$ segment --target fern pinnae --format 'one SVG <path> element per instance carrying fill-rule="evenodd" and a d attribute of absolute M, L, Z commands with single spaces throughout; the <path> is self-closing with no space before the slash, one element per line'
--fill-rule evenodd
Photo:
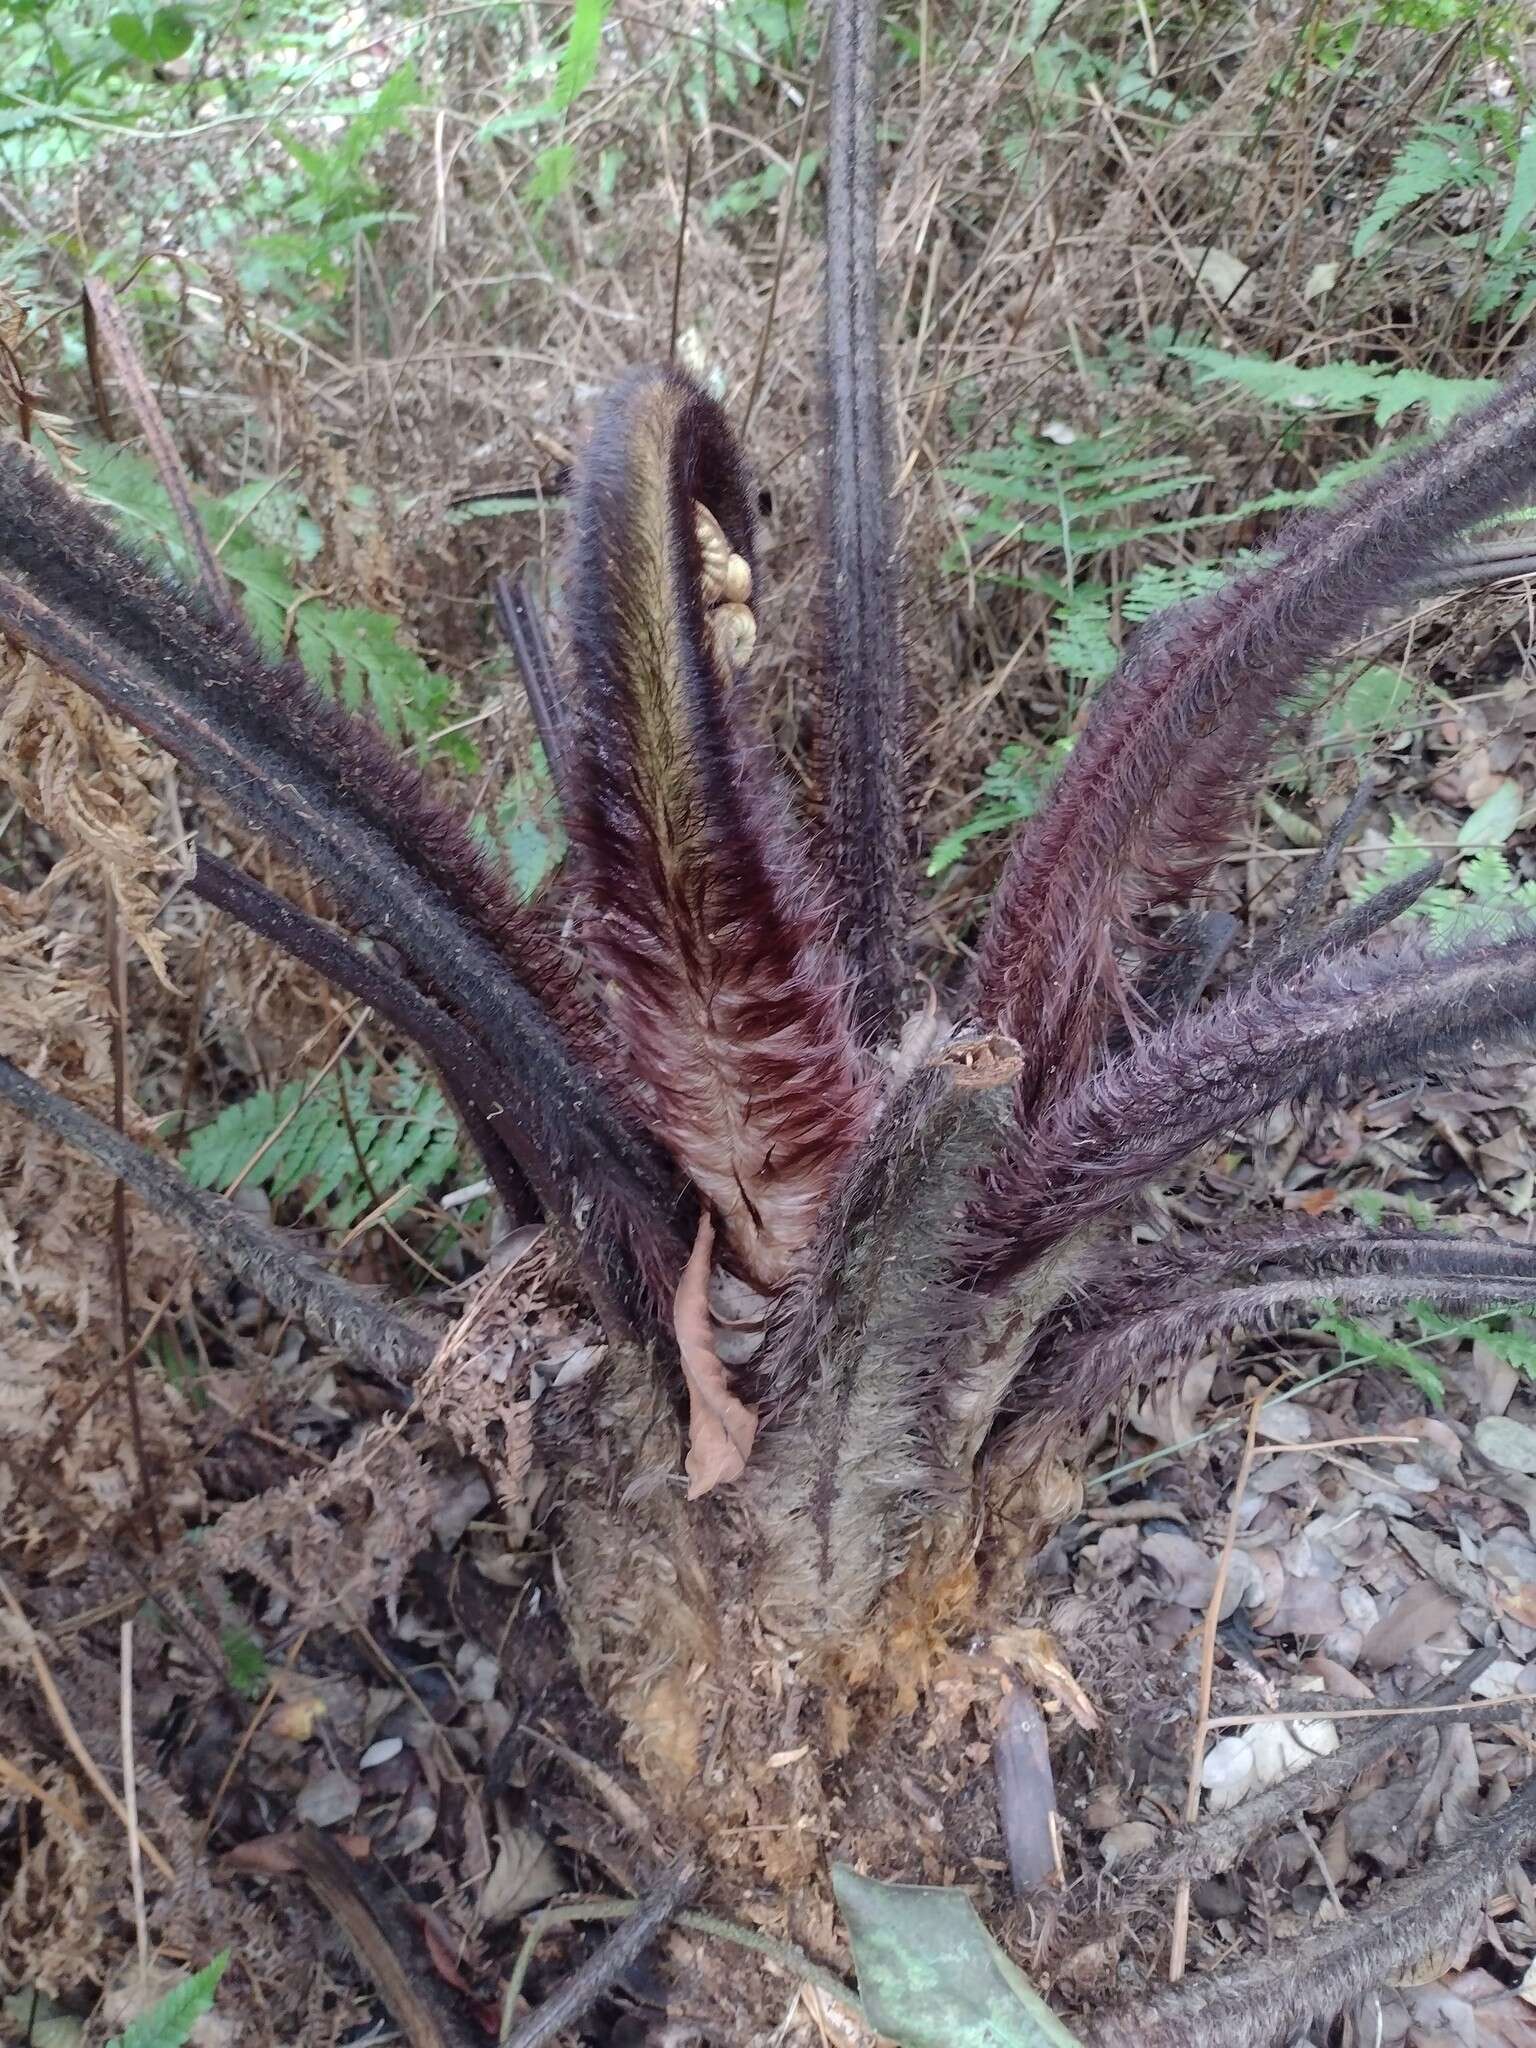
<path fill-rule="evenodd" d="M 1318 666 L 1367 625 L 1374 614 L 1412 600 L 1432 565 L 1466 530 L 1528 503 L 1536 492 L 1536 357 L 1489 399 L 1457 418 L 1440 438 L 1348 492 L 1336 507 L 1302 515 L 1283 533 L 1271 564 L 1258 570 L 1260 601 L 1221 650 L 1219 662 L 1194 662 L 1171 711 L 1174 771 L 1145 829 L 1138 865 L 1152 891 L 1182 891 L 1202 879 L 1227 841 L 1238 805 L 1246 798 L 1276 736 L 1279 723 L 1297 709 L 1298 695 Z"/>
<path fill-rule="evenodd" d="M 836 956 L 817 879 L 761 749 L 747 732 L 732 642 L 718 628 L 755 576 L 752 496 L 720 408 L 680 373 L 639 370 L 614 390 L 598 421 L 578 480 L 570 580 L 574 656 L 579 702 L 573 746 L 573 831 L 582 851 L 592 949 L 659 1136 L 722 1220 L 728 1255 L 754 1285 L 777 1288 L 809 1238 L 829 1184 L 873 1115 L 874 1089 L 853 1035 L 846 976 Z"/>

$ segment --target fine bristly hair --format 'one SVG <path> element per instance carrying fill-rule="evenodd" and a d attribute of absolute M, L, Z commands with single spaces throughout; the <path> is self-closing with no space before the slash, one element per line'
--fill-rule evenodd
<path fill-rule="evenodd" d="M 677 369 L 637 367 L 603 400 L 573 479 L 562 662 L 525 588 L 503 583 L 495 605 L 529 698 L 573 844 L 567 922 L 514 899 L 461 820 L 367 723 L 330 703 L 296 666 L 261 659 L 212 565 L 197 597 L 155 574 L 25 448 L 0 448 L 0 629 L 166 746 L 242 825 L 281 841 L 340 921 L 311 917 L 212 855 L 201 856 L 196 891 L 366 1003 L 435 1065 L 510 1214 L 550 1216 L 611 1336 L 681 1398 L 673 1303 L 686 1292 L 694 1346 L 712 1352 L 688 1247 L 715 1244 L 717 1299 L 737 1302 L 735 1403 L 756 1402 L 757 1438 L 739 1498 L 755 1535 L 763 1610 L 806 1636 L 857 1629 L 921 1523 L 953 1508 L 999 1416 L 1035 1452 L 1099 1418 L 1126 1387 L 1230 1332 L 1275 1329 L 1326 1296 L 1358 1314 L 1536 1301 L 1536 1254 L 1475 1239 L 1272 1224 L 1116 1257 L 1122 1219 L 1201 1149 L 1298 1093 L 1528 1050 L 1536 1040 L 1536 926 L 1517 924 L 1439 952 L 1382 935 L 1438 875 L 1433 864 L 1326 922 L 1322 906 L 1368 791 L 1347 811 L 1272 937 L 1235 962 L 1233 925 L 1195 901 L 1318 670 L 1377 617 L 1458 580 L 1529 566 L 1526 553 L 1469 533 L 1536 497 L 1536 361 L 1432 444 L 1282 531 L 1267 558 L 1145 628 L 1100 694 L 1052 791 L 1010 848 L 964 1003 L 914 1032 L 902 754 L 905 688 L 880 360 L 874 0 L 833 0 L 830 37 L 825 360 L 827 391 L 816 818 L 802 823 L 759 735 L 752 663 L 762 604 L 752 481 L 721 406 Z M 420 1349 L 213 1203 L 180 1199 L 170 1172 L 7 1068 L 6 1101 L 95 1154 L 330 1336 L 372 1332 L 402 1360 Z M 119 364 L 127 347 L 121 315 L 101 292 L 93 302 Z M 393 948 L 369 954 L 341 925 Z"/>

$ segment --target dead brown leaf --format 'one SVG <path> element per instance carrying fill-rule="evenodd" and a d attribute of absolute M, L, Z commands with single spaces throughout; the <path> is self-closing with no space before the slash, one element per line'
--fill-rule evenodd
<path fill-rule="evenodd" d="M 991 1651 L 1016 1668 L 1028 1683 L 1064 1707 L 1080 1728 L 1090 1732 L 1100 1727 L 1099 1715 L 1067 1663 L 1064 1652 L 1049 1631 L 1041 1629 L 1011 1629 L 992 1637 Z"/>
<path fill-rule="evenodd" d="M 756 1432 L 757 1414 L 731 1392 L 715 1344 L 708 1294 L 714 1222 L 707 1209 L 701 1212 L 698 1235 L 674 1297 L 674 1325 L 689 1396 L 689 1450 L 685 1461 L 689 1499 L 697 1499 L 721 1484 L 736 1480 L 744 1472 Z"/>
<path fill-rule="evenodd" d="M 1433 1640 L 1456 1616 L 1458 1604 L 1454 1598 L 1426 1581 L 1411 1587 L 1367 1634 L 1360 1653 L 1360 1661 L 1373 1670 L 1387 1670 L 1417 1649 Z"/>

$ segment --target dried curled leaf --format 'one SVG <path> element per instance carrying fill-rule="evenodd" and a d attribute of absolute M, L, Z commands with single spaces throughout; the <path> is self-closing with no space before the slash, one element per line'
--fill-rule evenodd
<path fill-rule="evenodd" d="M 506 1267 L 482 1281 L 471 1309 L 450 1329 L 421 1383 L 418 1395 L 424 1414 L 483 1467 L 504 1512 L 514 1519 L 524 1505 L 526 1482 L 532 1459 L 532 1433 L 527 1324 L 510 1281 L 515 1268 Z"/>
<path fill-rule="evenodd" d="M 689 1449 L 684 1466 L 689 1479 L 688 1498 L 694 1499 L 743 1475 L 758 1425 L 756 1413 L 731 1392 L 716 1346 L 709 1302 L 710 1261 L 714 1234 L 712 1219 L 707 1211 L 701 1214 L 696 1240 L 675 1295 L 674 1322 L 689 1398 Z"/>
<path fill-rule="evenodd" d="M 298 1626 L 365 1609 L 371 1601 L 396 1599 L 415 1558 L 429 1541 L 434 1494 L 426 1468 L 394 1422 L 368 1428 L 328 1466 L 231 1506 L 207 1534 L 200 1555 L 219 1571 L 246 1572 L 290 1603 Z"/>
<path fill-rule="evenodd" d="M 1049 1631 L 1033 1628 L 1006 1630 L 992 1638 L 991 1651 L 1016 1668 L 1032 1687 L 1046 1694 L 1067 1711 L 1080 1728 L 1091 1733 L 1101 1725 L 1096 1708 L 1069 1667 L 1064 1652 Z"/>

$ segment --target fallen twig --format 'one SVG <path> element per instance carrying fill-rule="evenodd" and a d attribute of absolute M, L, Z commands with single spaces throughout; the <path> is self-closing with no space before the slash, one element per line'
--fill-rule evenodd
<path fill-rule="evenodd" d="M 836 2003 L 858 2021 L 865 2021 L 864 2009 L 854 1989 L 793 1944 L 781 1941 L 756 1930 L 705 1912 L 684 1909 L 675 1915 L 677 1926 L 687 1931 L 723 1940 L 757 1954 Z M 624 1921 L 639 1911 L 640 1901 L 590 1899 L 558 1903 L 543 1908 L 532 1916 L 528 1932 L 508 1983 L 503 2010 L 511 2006 L 521 1989 L 532 1954 L 543 1934 L 555 1926 L 601 1920 Z"/>
<path fill-rule="evenodd" d="M 1244 1445 L 1234 1483 L 1227 1527 L 1202 1628 L 1198 1704 L 1186 1786 L 1185 1821 L 1192 1824 L 1198 1816 L 1205 1744 L 1209 1728 L 1216 1642 L 1227 1580 L 1236 1543 L 1242 1500 L 1257 1450 L 1256 1437 L 1263 1404 L 1261 1395 L 1252 1398 Z M 1175 1983 L 1182 1977 L 1186 1956 L 1190 1902 L 1190 1878 L 1181 1877 L 1175 1900 L 1168 1967 L 1169 1981 Z"/>
<path fill-rule="evenodd" d="M 0 1100 L 61 1138 L 121 1180 L 166 1221 L 192 1236 L 205 1256 L 256 1289 L 277 1309 L 296 1318 L 313 1334 L 352 1360 L 407 1382 L 421 1376 L 437 1349 L 432 1338 L 407 1320 L 369 1300 L 360 1289 L 328 1272 L 317 1260 L 284 1244 L 280 1238 L 227 1202 L 198 1189 L 155 1156 L 0 1057 Z"/>
<path fill-rule="evenodd" d="M 121 307 L 110 284 L 99 278 L 86 281 L 83 292 L 87 354 L 100 420 L 107 438 L 112 440 L 98 343 L 104 343 L 130 404 L 197 569 L 198 579 L 208 603 L 253 654 L 256 648 L 248 624 L 194 506 L 188 476 L 150 385 Z"/>
<path fill-rule="evenodd" d="M 543 2048 L 576 2022 L 658 1937 L 701 1884 L 703 1872 L 698 1860 L 685 1856 L 672 1864 L 654 1891 L 634 1904 L 626 1919 L 592 1956 L 566 1979 L 557 1991 L 519 2026 L 510 2030 L 511 2009 L 521 1985 L 517 1972 L 509 1983 L 503 2013 L 502 2048 Z"/>
<path fill-rule="evenodd" d="M 130 1875 L 141 1990 L 148 1986 L 150 1956 L 143 1870 L 143 1846 L 139 1828 L 135 1758 L 133 1699 L 133 1655 L 134 1625 L 131 1616 L 120 1624 L 120 1676 L 119 1697 L 124 1796 L 128 1833 Z"/>
<path fill-rule="evenodd" d="M 8 1583 L 0 1576 L 0 1595 L 15 1621 L 45 1703 L 59 1733 L 99 1797 L 117 1819 L 131 1839 L 136 1833 L 143 1853 L 168 1884 L 176 1883 L 175 1868 L 155 1843 L 135 1827 L 126 1810 L 78 1733 L 38 1642 L 36 1632 Z"/>
<path fill-rule="evenodd" d="M 345 1937 L 359 1964 L 374 1984 L 410 2048 L 483 2048 L 483 2035 L 464 2017 L 439 1979 L 428 1969 L 411 1971 L 406 1960 L 420 1944 L 416 1930 L 373 1872 L 349 1858 L 327 1835 L 306 1824 L 291 1839 L 289 1847 L 304 1878 Z"/>

